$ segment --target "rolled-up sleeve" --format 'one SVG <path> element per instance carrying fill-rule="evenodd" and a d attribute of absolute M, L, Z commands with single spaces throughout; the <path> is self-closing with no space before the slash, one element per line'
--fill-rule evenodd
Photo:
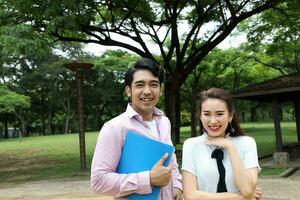
<path fill-rule="evenodd" d="M 172 187 L 174 188 L 178 188 L 182 190 L 182 176 L 178 168 L 177 157 L 176 159 L 175 151 L 171 159 L 170 163 L 172 167 Z M 162 133 L 164 133 L 166 138 L 164 141 L 169 144 L 173 146 L 174 146 L 171 139 L 171 130 L 170 121 L 167 119 L 169 118 L 163 118 L 164 122 L 165 123 L 159 123 L 165 128 L 161 128 L 166 131 Z"/>
<path fill-rule="evenodd" d="M 242 143 L 243 148 L 244 146 L 244 151 L 242 157 L 244 164 L 246 169 L 250 169 L 256 167 L 257 167 L 259 172 L 261 171 L 261 169 L 259 165 L 258 159 L 257 148 L 255 140 L 252 138 L 247 136 L 243 138 Z"/>
<path fill-rule="evenodd" d="M 132 193 L 147 194 L 152 192 L 150 184 L 150 176 L 149 171 L 140 172 L 138 173 L 120 174 L 116 173 L 116 169 L 118 165 L 121 154 L 124 141 L 122 131 L 121 129 L 108 123 L 106 123 L 102 128 L 99 134 L 93 158 L 92 162 L 91 173 L 91 187 L 94 192 L 118 197 L 124 196 Z"/>
<path fill-rule="evenodd" d="M 182 190 L 182 177 L 179 171 L 177 162 L 176 155 L 174 154 L 171 160 L 172 166 L 172 183 L 173 187 L 178 188 Z"/>

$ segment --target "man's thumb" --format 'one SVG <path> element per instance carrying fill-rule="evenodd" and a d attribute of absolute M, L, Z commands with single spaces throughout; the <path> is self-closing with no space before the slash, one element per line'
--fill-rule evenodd
<path fill-rule="evenodd" d="M 157 163 L 156 165 L 163 166 L 163 164 L 168 157 L 169 153 L 166 153 L 166 155 L 165 153 Z"/>

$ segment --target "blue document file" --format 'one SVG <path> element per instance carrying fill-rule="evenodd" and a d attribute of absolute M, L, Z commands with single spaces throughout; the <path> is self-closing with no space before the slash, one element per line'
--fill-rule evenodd
<path fill-rule="evenodd" d="M 147 137 L 139 134 L 132 131 L 129 131 L 126 136 L 124 145 L 122 151 L 121 157 L 117 169 L 117 173 L 135 173 L 150 170 L 161 158 L 165 153 L 169 153 L 169 157 L 167 159 L 164 163 L 164 166 L 168 166 L 168 165 L 173 154 L 174 148 L 173 146 L 163 143 L 157 141 Z M 130 200 L 157 200 L 160 192 L 160 187 L 152 187 L 152 194 L 136 194 L 136 193 L 128 195 L 127 198 Z"/>

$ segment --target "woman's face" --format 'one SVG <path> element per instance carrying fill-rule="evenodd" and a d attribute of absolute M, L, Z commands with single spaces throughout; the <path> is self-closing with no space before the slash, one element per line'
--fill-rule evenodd
<path fill-rule="evenodd" d="M 228 112 L 229 111 L 226 105 L 226 102 L 220 99 L 214 98 L 209 98 L 203 102 L 200 115 L 200 119 L 203 125 L 203 126 L 207 133 L 209 137 L 225 137 L 225 131 L 227 127 L 229 122 L 231 122 L 233 114 Z"/>

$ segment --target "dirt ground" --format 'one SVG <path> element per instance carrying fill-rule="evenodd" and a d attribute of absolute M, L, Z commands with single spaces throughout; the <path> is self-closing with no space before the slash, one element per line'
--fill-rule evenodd
<path fill-rule="evenodd" d="M 89 184 L 89 180 L 71 179 L 64 179 L 62 180 L 48 180 L 22 183 L 20 184 L 15 184 L 11 183 L 7 184 L 0 184 L 0 200 L 61 200 L 68 200 L 66 199 L 75 200 L 79 199 L 96 200 L 111 200 L 114 198 L 96 194 L 91 191 Z"/>

